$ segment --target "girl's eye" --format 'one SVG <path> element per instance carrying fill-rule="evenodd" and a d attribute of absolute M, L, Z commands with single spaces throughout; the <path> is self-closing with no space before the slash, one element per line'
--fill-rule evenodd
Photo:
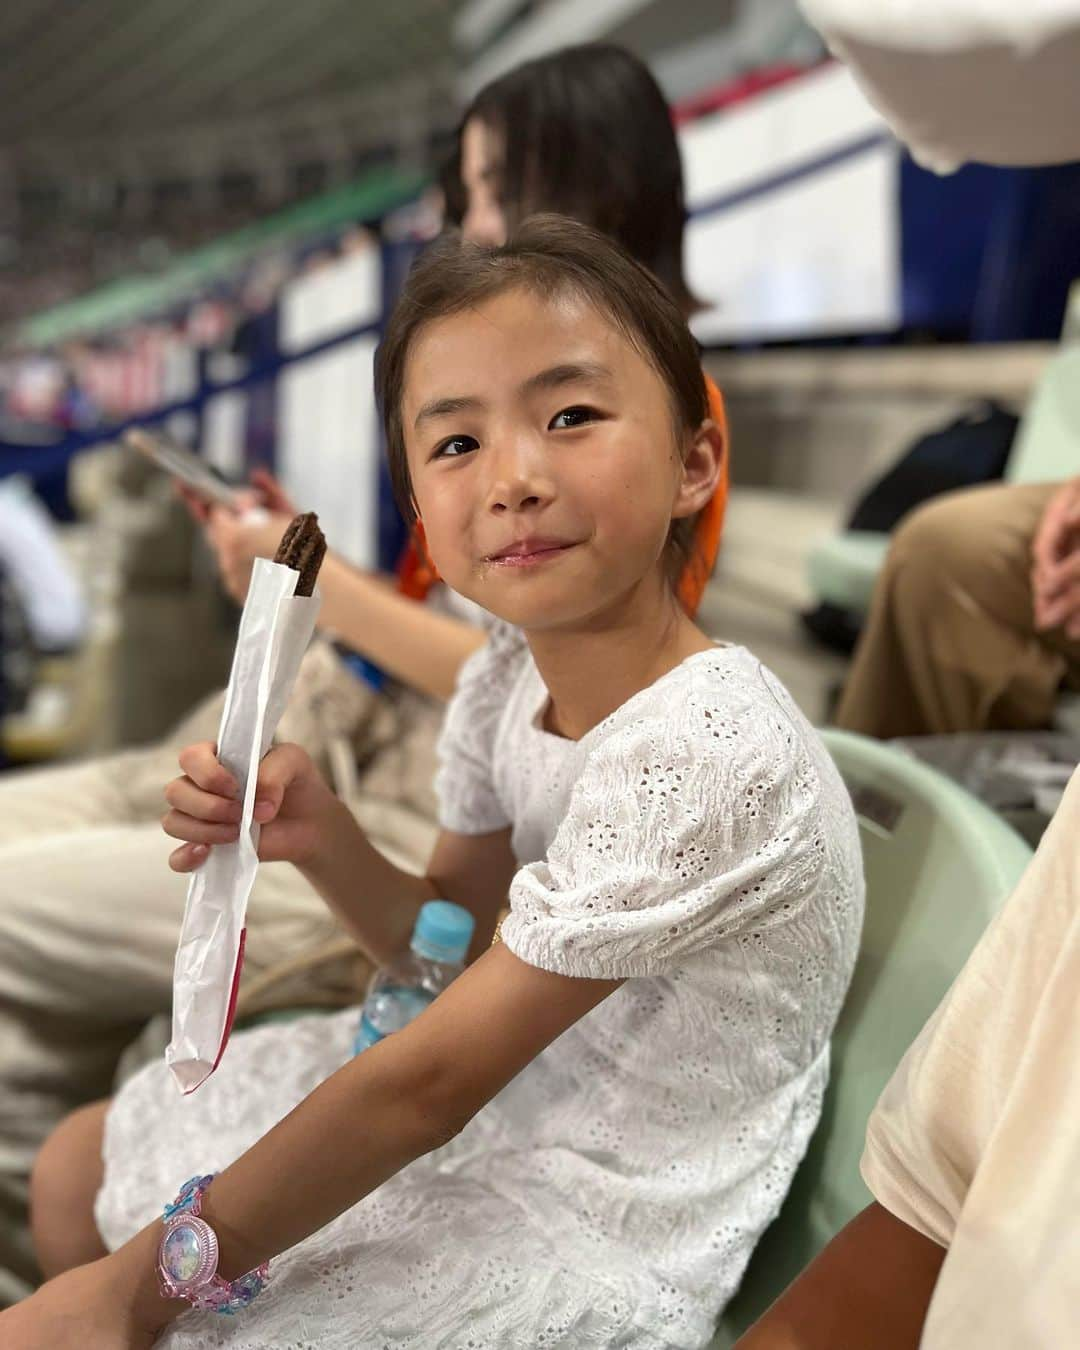
<path fill-rule="evenodd" d="M 559 412 L 552 420 L 548 429 L 568 429 L 584 425 L 597 419 L 598 415 L 595 410 L 584 406 L 575 406 Z"/>
<path fill-rule="evenodd" d="M 478 448 L 478 443 L 474 437 L 460 435 L 446 439 L 437 446 L 431 458 L 436 459 L 448 457 L 459 457 Z"/>

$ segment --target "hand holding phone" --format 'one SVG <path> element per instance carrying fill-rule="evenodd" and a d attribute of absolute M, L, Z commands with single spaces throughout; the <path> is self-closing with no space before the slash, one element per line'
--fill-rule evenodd
<path fill-rule="evenodd" d="M 220 509 L 211 509 L 205 529 L 205 537 L 214 555 L 220 579 L 227 592 L 239 605 L 244 603 L 250 582 L 254 560 L 259 557 L 273 557 L 278 543 L 291 518 L 272 514 L 261 508 L 255 508 L 240 516 Z"/>
<path fill-rule="evenodd" d="M 144 428 L 130 428 L 123 436 L 123 442 L 178 480 L 187 489 L 208 505 L 219 505 L 239 513 L 249 504 L 238 492 L 218 477 L 200 457 L 158 432 L 151 432 Z"/>

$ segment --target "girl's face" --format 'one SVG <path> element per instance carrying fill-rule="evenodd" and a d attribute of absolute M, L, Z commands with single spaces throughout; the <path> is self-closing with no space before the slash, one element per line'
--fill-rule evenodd
<path fill-rule="evenodd" d="M 483 122 L 473 117 L 464 126 L 461 142 L 461 177 L 466 196 L 466 210 L 462 222 L 462 233 L 471 242 L 490 247 L 499 247 L 507 241 L 507 223 L 499 192 L 502 156 L 501 141 Z"/>
<path fill-rule="evenodd" d="M 614 609 L 643 588 L 664 587 L 663 555 L 672 517 L 691 515 L 705 504 L 715 484 L 716 466 L 708 431 L 677 445 L 668 390 L 650 364 L 612 323 L 584 301 L 573 298 L 546 300 L 518 288 L 469 310 L 433 321 L 419 332 L 408 357 L 401 417 L 414 495 L 434 562 L 447 583 L 498 616 L 529 631 L 570 627 Z"/>

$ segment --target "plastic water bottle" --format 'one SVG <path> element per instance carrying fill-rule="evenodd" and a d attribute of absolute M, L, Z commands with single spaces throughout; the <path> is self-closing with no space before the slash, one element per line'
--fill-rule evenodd
<path fill-rule="evenodd" d="M 409 953 L 377 971 L 372 978 L 362 1010 L 360 1024 L 354 1045 L 354 1053 L 358 1053 L 405 1026 L 428 1007 L 461 972 L 474 927 L 473 915 L 461 906 L 444 900 L 434 900 L 422 905 L 413 932 Z"/>

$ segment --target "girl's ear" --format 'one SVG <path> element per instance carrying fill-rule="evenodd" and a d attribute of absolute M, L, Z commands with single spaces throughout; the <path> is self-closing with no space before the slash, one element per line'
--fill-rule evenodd
<path fill-rule="evenodd" d="M 693 435 L 682 465 L 682 477 L 672 511 L 672 517 L 677 519 L 691 516 L 702 510 L 714 495 L 723 470 L 726 447 L 722 431 L 712 419 L 706 419 Z"/>

